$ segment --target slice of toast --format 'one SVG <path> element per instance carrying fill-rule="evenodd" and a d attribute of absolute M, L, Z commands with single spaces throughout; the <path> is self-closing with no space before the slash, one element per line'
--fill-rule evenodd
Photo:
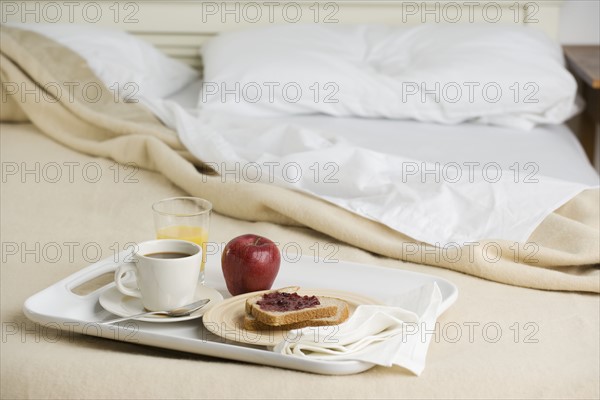
<path fill-rule="evenodd" d="M 252 315 L 247 313 L 244 318 L 244 329 L 248 330 L 257 331 L 275 329 L 288 330 L 295 329 L 299 329 L 311 326 L 326 326 L 337 325 L 347 320 L 349 316 L 349 309 L 347 303 L 341 300 L 335 299 L 339 302 L 336 314 L 332 316 L 302 321 L 283 325 L 275 326 L 268 325 L 261 322 Z"/>
<path fill-rule="evenodd" d="M 295 286 L 284 287 L 284 288 L 266 291 L 256 295 L 248 298 L 245 303 L 245 310 L 247 314 L 251 314 L 251 310 L 253 306 L 264 294 L 277 292 L 288 293 L 293 293 L 299 291 L 301 287 Z"/>
<path fill-rule="evenodd" d="M 322 318 L 332 317 L 337 314 L 341 300 L 329 297 L 319 296 L 319 305 L 298 310 L 284 311 L 267 311 L 262 309 L 257 303 L 261 300 L 264 293 L 262 293 L 251 297 L 246 300 L 246 313 L 253 316 L 257 321 L 270 326 L 278 326 L 294 324 L 309 320 L 314 320 Z M 288 287 L 283 289 L 270 292 L 281 292 L 292 293 L 296 291 Z"/>

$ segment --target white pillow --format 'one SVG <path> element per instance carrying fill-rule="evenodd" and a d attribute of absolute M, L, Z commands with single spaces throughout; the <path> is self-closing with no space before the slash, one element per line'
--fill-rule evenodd
<path fill-rule="evenodd" d="M 561 123 L 575 113 L 576 82 L 564 67 L 560 47 L 542 34 L 529 28 L 515 26 L 467 25 L 450 26 L 424 25 L 412 28 L 398 28 L 370 25 L 313 25 L 278 25 L 222 34 L 206 43 L 201 50 L 204 61 L 204 85 L 199 101 L 199 108 L 255 116 L 322 113 L 335 116 L 406 119 L 452 124 L 468 121 L 518 127 L 528 129 L 539 123 Z"/>
<path fill-rule="evenodd" d="M 50 38 L 77 53 L 86 60 L 89 66 L 102 82 L 113 91 L 119 90 L 119 96 L 127 98 L 133 98 L 141 96 L 163 98 L 178 91 L 198 78 L 199 74 L 189 66 L 167 56 L 148 43 L 125 32 L 112 29 L 94 27 L 85 25 L 63 24 L 14 24 L 7 24 L 19 28 L 34 31 Z"/>

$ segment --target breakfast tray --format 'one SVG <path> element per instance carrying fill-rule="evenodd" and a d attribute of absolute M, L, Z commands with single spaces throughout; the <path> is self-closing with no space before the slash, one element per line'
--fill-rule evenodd
<path fill-rule="evenodd" d="M 124 251 L 117 256 L 100 261 L 87 267 L 32 296 L 24 303 L 23 311 L 30 320 L 49 327 L 95 336 L 209 356 L 328 375 L 341 375 L 358 373 L 371 368 L 372 364 L 359 361 L 335 361 L 317 360 L 275 353 L 266 347 L 239 343 L 224 339 L 209 332 L 203 325 L 201 319 L 159 324 L 150 322 L 130 321 L 112 325 L 98 324 L 114 315 L 103 309 L 99 302 L 99 298 L 103 291 L 110 289 L 115 283 L 109 283 L 84 295 L 76 294 L 76 289 L 115 270 L 117 265 L 130 254 Z M 438 314 L 448 309 L 457 298 L 457 288 L 451 283 L 443 279 L 429 275 L 395 269 L 385 268 L 341 261 L 334 262 L 310 257 L 299 257 L 295 260 L 282 261 L 279 273 L 273 287 L 299 286 L 305 288 L 342 290 L 359 294 L 383 303 L 401 294 L 436 281 L 444 297 Z M 227 292 L 220 266 L 220 255 L 208 256 L 206 272 L 206 285 L 216 289 L 226 298 L 231 297 Z"/>

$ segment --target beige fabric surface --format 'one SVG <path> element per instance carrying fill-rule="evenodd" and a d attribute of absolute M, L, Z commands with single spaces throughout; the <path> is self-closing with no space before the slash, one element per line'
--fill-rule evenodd
<path fill-rule="evenodd" d="M 457 397 L 480 398 L 598 398 L 600 394 L 600 297 L 575 291 L 599 292 L 600 282 L 597 266 L 586 265 L 598 262 L 598 191 L 588 191 L 547 218 L 530 239 L 539 246 L 534 266 L 511 260 L 513 252 L 496 263 L 487 263 L 479 257 L 474 262 L 436 263 L 445 269 L 380 257 L 403 258 L 402 245 L 411 239 L 322 202 L 294 192 L 255 184 L 223 184 L 220 178 L 201 176 L 188 160 L 200 165 L 181 147 L 175 136 L 139 106 L 112 102 L 112 94 L 94 105 L 80 100 L 11 102 L 11 109 L 21 109 L 15 120 L 30 119 L 35 125 L 0 125 L 0 147 L 3 172 L 0 203 L 2 255 L 0 274 L 2 334 L 0 368 L 1 398 L 440 398 Z M 281 243 L 298 242 L 305 254 L 312 254 L 315 244 L 324 249 L 329 242 L 339 246 L 338 259 L 427 273 L 451 280 L 460 290 L 458 302 L 440 319 L 440 331 L 431 344 L 426 371 L 418 378 L 399 368 L 375 368 L 357 376 L 329 377 L 221 360 L 44 329 L 23 317 L 22 305 L 29 296 L 88 265 L 97 254 L 83 254 L 82 246 L 94 243 L 105 258 L 128 243 L 153 238 L 150 205 L 157 199 L 189 193 L 211 199 L 217 210 L 211 223 L 211 240 L 220 243 L 247 232 L 259 233 Z M 69 79 L 83 83 L 95 81 L 78 57 L 33 34 L 8 32 L 2 29 L 2 82 L 58 82 Z M 572 291 L 567 293 L 535 290 L 483 280 L 468 274 L 517 285 Z M 142 167 L 132 178 L 129 170 L 107 158 Z M 52 168 L 58 165 L 62 178 L 55 182 Z M 410 260 L 436 262 L 417 253 Z M 44 248 L 61 248 L 60 257 Z M 18 248 L 16 255 L 5 251 L 9 245 Z M 72 256 L 66 243 L 76 244 Z M 485 324 L 493 328 L 484 333 Z"/>
<path fill-rule="evenodd" d="M 378 367 L 358 375 L 337 377 L 322 376 L 180 353 L 86 336 L 60 334 L 50 329 L 44 330 L 24 317 L 21 308 L 28 297 L 89 264 L 80 251 L 85 243 L 97 243 L 105 256 L 111 255 L 113 246 L 153 238 L 153 227 L 150 206 L 156 200 L 185 193 L 160 174 L 141 170 L 133 176 L 138 183 L 126 183 L 123 173 L 115 182 L 113 161 L 80 154 L 57 143 L 31 125 L 4 125 L 0 126 L 0 147 L 3 166 L 16 164 L 31 169 L 39 161 L 41 170 L 51 163 L 78 165 L 70 183 L 65 167 L 63 178 L 55 183 L 34 174 L 6 175 L 2 182 L 0 203 L 2 243 L 17 243 L 21 251 L 13 255 L 3 254 L 0 276 L 0 299 L 3 336 L 0 351 L 0 397 L 7 399 L 22 398 L 255 398 L 491 398 L 599 398 L 600 298 L 595 294 L 543 291 L 500 284 L 449 270 L 404 262 L 381 257 L 345 244 L 306 228 L 289 227 L 263 222 L 244 222 L 215 213 L 211 225 L 211 241 L 224 242 L 239 234 L 254 232 L 283 243 L 298 242 L 306 254 L 312 254 L 311 245 L 333 243 L 340 247 L 336 258 L 430 274 L 450 280 L 459 287 L 459 299 L 440 319 L 440 333 L 431 345 L 424 373 L 418 378 L 399 368 Z M 53 263 L 54 254 L 26 253 L 24 249 L 34 249 L 37 242 L 42 250 L 49 243 L 59 243 L 63 255 Z M 87 182 L 96 174 L 82 175 L 83 167 L 98 163 L 102 178 L 96 183 Z M 494 328 L 484 337 L 482 326 L 495 322 L 503 331 L 496 343 Z M 79 243 L 71 261 L 64 242 Z M 474 326 L 474 334 L 469 338 L 468 325 Z M 458 324 L 461 334 L 458 340 L 455 329 Z M 520 337 L 515 337 L 516 323 Z"/>
<path fill-rule="evenodd" d="M 600 292 L 600 271 L 596 266 L 600 260 L 600 199 L 598 190 L 585 191 L 546 218 L 526 243 L 488 240 L 461 249 L 458 254 L 454 248 L 435 249 L 379 224 L 307 195 L 275 186 L 256 183 L 223 182 L 220 177 L 203 175 L 197 171 L 174 133 L 163 126 L 146 110 L 138 105 L 114 100 L 113 93 L 102 87 L 80 57 L 46 38 L 31 32 L 2 26 L 1 48 L 2 54 L 2 79 L 45 92 L 36 101 L 30 96 L 18 103 L 29 119 L 47 135 L 76 150 L 96 156 L 107 157 L 124 164 L 133 163 L 142 168 L 158 171 L 188 193 L 211 200 L 216 211 L 225 215 L 252 221 L 265 221 L 308 227 L 344 242 L 381 255 L 413 262 L 430 264 L 509 284 L 543 289 Z M 84 97 L 81 90 L 69 90 L 62 82 L 80 82 L 81 86 L 93 83 L 101 89 L 101 97 L 92 102 Z M 62 97 L 48 88 L 63 85 Z"/>

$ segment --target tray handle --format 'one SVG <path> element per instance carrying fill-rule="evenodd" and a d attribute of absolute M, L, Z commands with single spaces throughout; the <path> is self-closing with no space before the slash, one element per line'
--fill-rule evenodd
<path fill-rule="evenodd" d="M 107 258 L 99 261 L 89 266 L 62 280 L 60 283 L 69 293 L 73 293 L 73 289 L 97 278 L 107 273 L 115 271 L 118 266 L 125 262 L 127 258 L 131 256 L 131 250 L 123 250 L 114 257 Z M 100 290 L 104 288 L 106 285 L 95 290 L 90 293 L 80 297 L 92 296 Z"/>

